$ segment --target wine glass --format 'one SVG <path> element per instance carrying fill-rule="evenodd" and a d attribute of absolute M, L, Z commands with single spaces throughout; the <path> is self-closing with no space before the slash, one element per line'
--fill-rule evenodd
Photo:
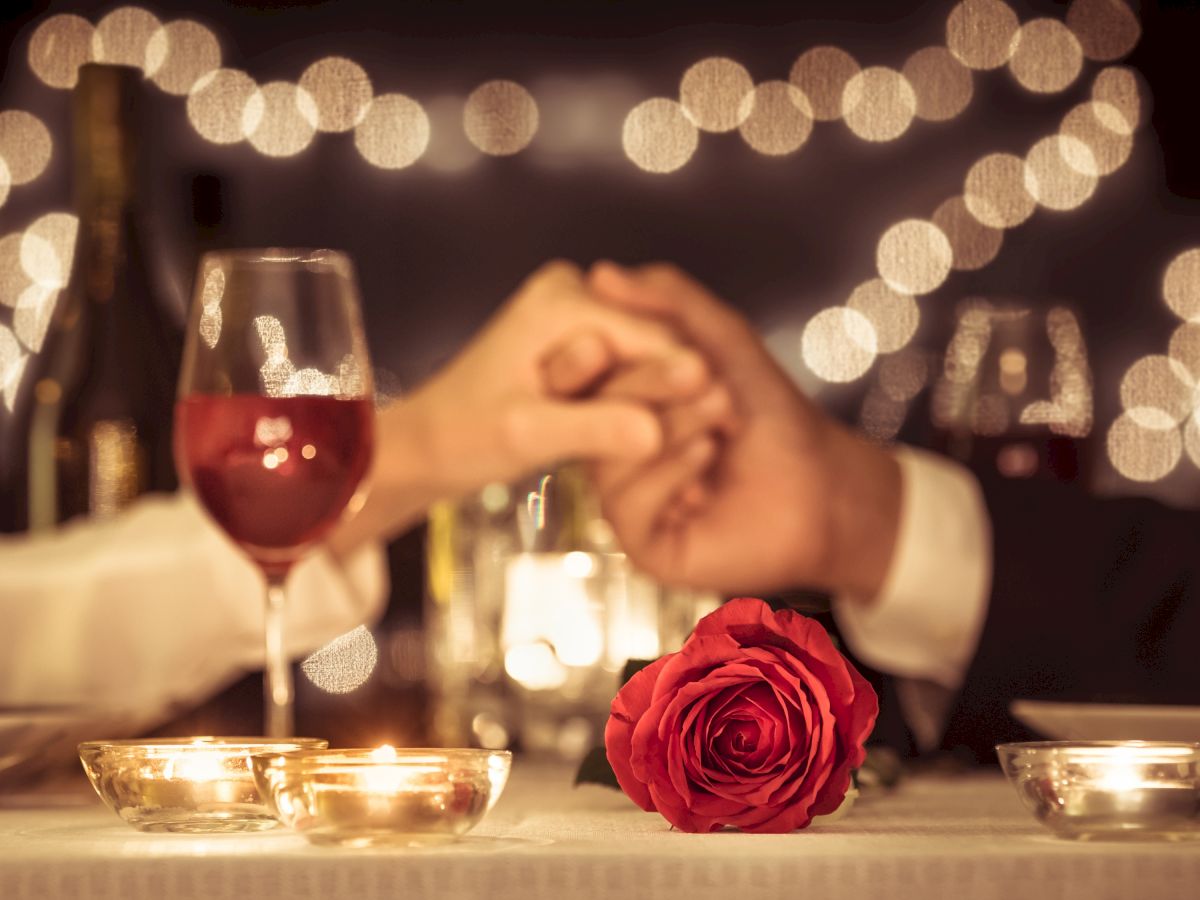
<path fill-rule="evenodd" d="M 358 294 L 351 263 L 344 254 L 328 250 L 268 249 L 210 252 L 202 258 L 187 333 L 175 415 L 174 448 L 180 476 L 219 525 L 262 570 L 266 584 L 265 732 L 272 737 L 286 737 L 293 732 L 293 685 L 283 635 L 286 579 L 293 565 L 323 539 L 348 512 L 361 506 L 363 481 L 371 459 L 373 436 L 372 378 L 361 323 Z"/>

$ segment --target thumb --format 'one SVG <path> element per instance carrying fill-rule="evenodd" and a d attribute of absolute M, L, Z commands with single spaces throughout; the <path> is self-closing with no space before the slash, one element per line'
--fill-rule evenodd
<path fill-rule="evenodd" d="M 626 401 L 599 398 L 581 401 L 546 400 L 516 407 L 508 414 L 508 438 L 525 465 L 533 467 L 568 459 L 591 461 L 629 461 L 648 460 L 660 451 L 663 439 L 661 426 L 657 417 L 642 405 Z"/>

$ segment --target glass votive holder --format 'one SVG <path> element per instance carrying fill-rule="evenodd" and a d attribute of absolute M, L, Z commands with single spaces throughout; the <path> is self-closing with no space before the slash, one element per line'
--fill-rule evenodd
<path fill-rule="evenodd" d="M 261 792 L 268 799 L 280 820 L 315 844 L 357 847 L 386 846 L 422 846 L 455 841 L 476 825 L 497 802 L 511 770 L 511 754 L 506 751 L 463 749 L 395 749 L 386 745 L 377 749 L 311 750 L 257 755 L 251 764 Z"/>
<path fill-rule="evenodd" d="M 1002 767 L 1027 809 L 1043 824 L 1062 837 L 1084 840 L 1146 839 L 1157 840 L 1180 840 L 1200 837 L 1200 743 L 1121 741 L 1037 742 L 1001 744 L 996 748 Z"/>
<path fill-rule="evenodd" d="M 198 737 L 143 740 L 86 741 L 78 746 L 80 759 L 91 783 L 105 803 L 127 823 L 140 830 L 150 832 L 205 833 L 261 831 L 278 826 L 278 821 L 260 795 L 250 768 L 250 757 L 259 753 L 325 748 L 329 742 L 312 738 Z"/>

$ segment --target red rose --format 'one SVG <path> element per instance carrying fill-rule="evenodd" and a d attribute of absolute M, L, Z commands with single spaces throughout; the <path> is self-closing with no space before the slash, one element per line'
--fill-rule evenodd
<path fill-rule="evenodd" d="M 728 825 L 750 832 L 787 832 L 808 826 L 814 816 L 832 813 L 842 802 L 851 780 L 851 770 L 861 765 L 879 707 L 873 689 L 836 648 L 820 624 L 792 611 L 774 612 L 760 599 L 743 598 L 730 601 L 700 621 L 682 648 L 634 674 L 614 699 L 605 733 L 607 757 L 624 792 L 645 810 L 660 812 L 671 824 L 687 832 L 709 832 Z"/>

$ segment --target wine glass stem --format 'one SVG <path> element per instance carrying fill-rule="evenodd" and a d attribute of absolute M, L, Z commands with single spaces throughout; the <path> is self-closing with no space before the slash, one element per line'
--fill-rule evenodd
<path fill-rule="evenodd" d="M 286 597 L 283 577 L 269 576 L 267 580 L 266 599 L 266 667 L 264 677 L 265 732 L 268 737 L 288 737 L 294 734 L 293 707 L 294 693 L 290 661 L 284 647 L 284 617 Z"/>

